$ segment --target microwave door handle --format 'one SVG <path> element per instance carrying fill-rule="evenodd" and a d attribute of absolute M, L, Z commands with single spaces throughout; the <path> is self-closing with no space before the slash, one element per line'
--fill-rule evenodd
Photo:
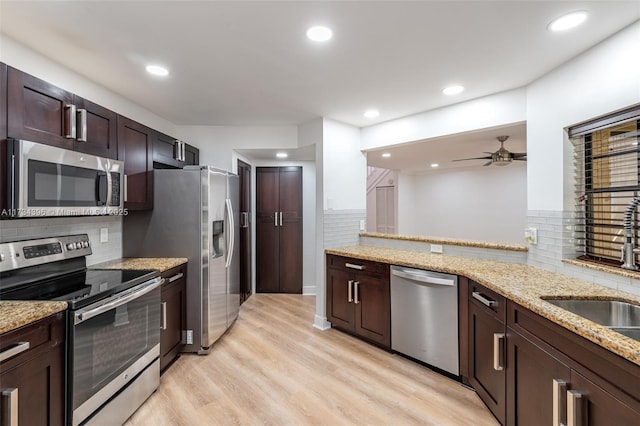
<path fill-rule="evenodd" d="M 108 169 L 106 173 L 107 179 L 107 192 L 105 205 L 107 206 L 111 206 L 112 195 L 112 175 L 111 173 Z"/>

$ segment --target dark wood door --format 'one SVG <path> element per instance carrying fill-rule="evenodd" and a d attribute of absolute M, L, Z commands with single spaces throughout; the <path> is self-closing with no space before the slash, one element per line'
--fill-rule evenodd
<path fill-rule="evenodd" d="M 469 377 L 469 381 L 480 397 L 498 420 L 505 425 L 506 403 L 506 377 L 504 367 L 501 371 L 494 368 L 494 340 L 496 336 L 505 333 L 505 324 L 493 316 L 489 314 L 475 303 L 469 303 Z M 504 346 L 500 345 L 495 349 L 499 351 L 504 350 Z"/>
<path fill-rule="evenodd" d="M 558 382 L 570 383 L 571 371 L 567 365 L 532 342 L 514 331 L 508 328 L 507 345 L 507 425 L 528 426 L 549 425 L 553 424 L 553 396 L 554 380 Z M 566 424 L 566 418 L 561 415 L 563 411 L 558 413 L 562 424 Z"/>
<path fill-rule="evenodd" d="M 8 67 L 7 73 L 8 91 L 7 113 L 8 137 L 28 140 L 72 150 L 74 146 L 74 140 L 69 136 L 72 117 L 72 109 L 68 106 L 73 105 L 74 99 L 73 94 L 14 68 Z"/>
<path fill-rule="evenodd" d="M 124 161 L 125 180 L 124 197 L 124 207 L 130 210 L 148 210 L 153 208 L 153 165 L 152 161 L 153 143 L 155 132 L 151 129 L 141 124 L 122 116 L 118 116 L 118 159 Z"/>
<path fill-rule="evenodd" d="M 154 168 L 182 168 L 184 164 L 183 162 L 177 159 L 177 152 L 178 146 L 176 138 L 174 138 L 163 133 L 157 132 L 153 145 L 153 156 Z"/>
<path fill-rule="evenodd" d="M 594 426 L 605 426 L 609 425 L 624 426 L 635 426 L 640 424 L 640 405 L 637 400 L 633 400 L 633 406 L 625 403 L 606 390 L 584 376 L 572 369 L 570 389 L 581 397 L 575 406 L 576 408 L 575 412 L 578 420 L 574 424 Z M 570 411 L 570 401 L 567 401 L 568 406 L 567 410 Z M 566 398 L 571 398 L 570 394 Z"/>
<path fill-rule="evenodd" d="M 161 327 L 160 356 L 160 367 L 162 371 L 174 360 L 182 348 L 184 343 L 182 336 L 183 330 L 186 330 L 186 265 L 181 266 L 170 270 L 162 274 L 166 281 L 161 290 L 161 295 L 162 311 L 163 315 Z"/>
<path fill-rule="evenodd" d="M 239 204 L 240 218 L 239 241 L 240 279 L 240 302 L 241 304 L 250 297 L 252 293 L 251 284 L 251 230 L 250 221 L 252 208 L 251 203 L 251 166 L 243 161 L 238 160 L 239 190 Z"/>
<path fill-rule="evenodd" d="M 327 298 L 326 305 L 328 321 L 334 325 L 342 328 L 346 330 L 355 331 L 355 308 L 353 296 L 353 286 L 354 278 L 353 273 L 338 269 L 331 268 L 327 268 L 326 279 Z"/>
<path fill-rule="evenodd" d="M 7 170 L 6 168 L 8 164 L 6 140 L 7 138 L 7 113 L 1 113 L 0 116 L 0 212 L 6 210 L 8 206 L 7 198 L 9 185 L 7 181 Z M 3 63 L 0 63 L 0 102 L 1 110 L 7 111 L 7 65 Z"/>
<path fill-rule="evenodd" d="M 355 322 L 355 329 L 356 333 L 368 339 L 387 347 L 391 345 L 390 336 L 391 332 L 390 327 L 391 322 L 390 313 L 390 289 L 389 280 L 360 274 L 356 274 L 354 284 L 354 301 L 356 321 Z"/>
<path fill-rule="evenodd" d="M 257 291 L 264 292 L 302 293 L 302 167 L 260 167 L 256 169 L 256 246 Z"/>
<path fill-rule="evenodd" d="M 74 150 L 98 156 L 116 159 L 118 158 L 117 143 L 117 114 L 113 111 L 82 98 L 75 96 L 74 101 L 77 108 L 77 137 L 74 143 Z M 83 125 L 82 114 L 82 110 L 86 111 L 86 141 L 82 141 L 80 133 Z"/>

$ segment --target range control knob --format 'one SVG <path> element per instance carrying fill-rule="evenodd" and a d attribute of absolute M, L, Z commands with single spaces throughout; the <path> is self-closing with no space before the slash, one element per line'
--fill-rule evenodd
<path fill-rule="evenodd" d="M 70 250 L 74 250 L 75 248 L 75 243 L 68 243 L 66 246 L 67 249 Z"/>
<path fill-rule="evenodd" d="M 5 255 L 4 253 L 0 253 L 0 262 L 5 260 Z"/>
<path fill-rule="evenodd" d="M 82 244 L 83 248 L 85 248 L 89 247 L 89 242 L 87 241 L 83 241 Z"/>
<path fill-rule="evenodd" d="M 75 243 L 76 250 L 77 249 L 81 249 L 82 247 L 82 243 L 79 241 Z"/>

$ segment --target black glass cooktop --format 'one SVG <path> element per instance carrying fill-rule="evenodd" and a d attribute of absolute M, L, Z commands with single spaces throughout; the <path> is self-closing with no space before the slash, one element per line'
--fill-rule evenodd
<path fill-rule="evenodd" d="M 159 275 L 159 271 L 147 270 L 111 270 L 87 269 L 39 281 L 5 290 L 0 295 L 0 299 L 9 300 L 52 300 L 67 301 L 70 309 L 78 309 L 110 296 L 115 293 L 120 292 L 149 280 Z"/>

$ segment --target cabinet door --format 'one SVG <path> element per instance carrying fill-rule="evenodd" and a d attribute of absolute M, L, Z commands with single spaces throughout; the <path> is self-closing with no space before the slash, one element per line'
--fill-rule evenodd
<path fill-rule="evenodd" d="M 6 141 L 7 135 L 7 114 L 0 114 L 0 176 L 3 176 L 0 180 L 0 212 L 8 208 L 7 198 L 8 194 L 7 169 L 8 162 Z M 0 63 L 0 102 L 1 110 L 6 111 L 7 103 L 7 67 L 5 63 Z"/>
<path fill-rule="evenodd" d="M 270 217 L 266 215 L 256 218 L 256 280 L 257 292 L 280 292 L 280 272 L 279 229 L 276 223 L 275 216 Z"/>
<path fill-rule="evenodd" d="M 118 159 L 124 161 L 125 182 L 124 195 L 124 207 L 131 210 L 148 210 L 153 208 L 153 184 L 152 143 L 154 136 L 153 130 L 123 116 L 118 116 Z"/>
<path fill-rule="evenodd" d="M 71 116 L 72 110 L 66 106 L 74 104 L 73 94 L 37 78 L 8 66 L 8 101 L 7 106 L 8 136 L 60 147 L 73 150 L 74 140 L 66 137 L 70 129 Z"/>
<path fill-rule="evenodd" d="M 390 348 L 390 292 L 389 279 L 380 278 L 359 274 L 355 276 L 354 289 L 354 302 L 356 319 L 355 324 L 355 329 L 356 333 L 368 339 Z"/>
<path fill-rule="evenodd" d="M 115 112 L 75 95 L 74 102 L 77 108 L 77 137 L 74 144 L 74 150 L 98 156 L 116 159 L 118 158 L 117 143 L 117 115 Z M 86 140 L 83 141 L 82 132 L 86 125 Z M 86 122 L 83 123 L 83 110 L 86 114 Z"/>
<path fill-rule="evenodd" d="M 162 371 L 173 361 L 183 346 L 182 331 L 186 329 L 186 267 L 172 269 L 167 274 L 163 274 L 167 281 L 163 286 L 161 292 L 162 316 L 160 349 L 161 353 L 160 360 L 161 364 L 160 367 Z"/>
<path fill-rule="evenodd" d="M 298 294 L 302 294 L 302 264 L 301 260 L 303 247 L 302 234 L 302 220 L 283 220 L 283 225 L 278 227 L 279 237 L 278 249 L 279 259 L 279 288 L 280 292 Z"/>
<path fill-rule="evenodd" d="M 199 165 L 199 149 L 193 146 L 186 144 L 185 149 L 185 159 L 184 164 L 187 165 Z"/>
<path fill-rule="evenodd" d="M 572 370 L 570 388 L 571 392 L 567 396 L 567 416 L 572 417 L 571 410 L 576 420 L 574 424 L 580 425 L 605 426 L 609 425 L 624 426 L 634 426 L 640 424 L 640 408 L 637 401 L 633 401 L 633 406 L 627 404 L 617 398 L 611 393 L 605 390 L 586 377 Z M 580 397 L 576 399 L 572 410 L 572 393 Z"/>
<path fill-rule="evenodd" d="M 505 327 L 504 323 L 486 312 L 475 303 L 471 302 L 469 306 L 469 381 L 480 397 L 498 420 L 503 424 L 505 423 L 505 409 L 506 405 L 505 394 L 506 380 L 503 359 L 500 353 L 504 354 L 504 340 L 496 347 L 498 354 L 494 352 L 495 340 L 499 336 L 505 334 Z M 497 354 L 498 358 L 498 369 L 494 368 L 494 358 Z"/>
<path fill-rule="evenodd" d="M 351 331 L 355 331 L 355 310 L 353 300 L 353 282 L 354 278 L 352 274 L 342 270 L 332 268 L 328 268 L 326 276 L 327 298 L 327 320 L 336 326 Z"/>
<path fill-rule="evenodd" d="M 165 134 L 157 132 L 153 145 L 153 156 L 154 168 L 182 168 L 184 163 L 176 159 L 178 146 L 176 139 Z"/>
<path fill-rule="evenodd" d="M 513 425 L 524 426 L 529 425 L 533 426 L 554 424 L 554 381 L 568 383 L 570 382 L 570 368 L 564 363 L 518 333 L 508 329 L 507 346 L 507 388 L 508 392 L 507 409 L 507 425 Z M 557 415 L 562 424 L 566 424 L 564 405 L 559 400 L 556 405 L 558 411 Z M 564 388 L 557 396 L 563 401 L 566 392 Z"/>

